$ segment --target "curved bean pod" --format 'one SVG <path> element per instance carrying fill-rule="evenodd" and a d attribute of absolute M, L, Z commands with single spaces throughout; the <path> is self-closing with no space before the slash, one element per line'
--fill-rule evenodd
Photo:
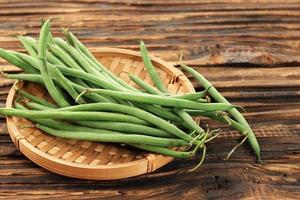
<path fill-rule="evenodd" d="M 150 104 L 154 104 L 171 107 L 176 107 L 189 109 L 208 110 L 206 111 L 215 110 L 228 110 L 234 108 L 234 106 L 227 103 L 199 103 L 183 99 L 169 98 L 171 97 L 164 96 L 160 96 L 148 94 L 140 93 L 133 93 L 116 91 L 101 89 L 88 89 L 87 92 L 97 93 L 99 94 L 106 95 L 117 98 L 129 101 L 133 101 L 137 102 Z"/>
<path fill-rule="evenodd" d="M 46 54 L 47 43 L 49 35 L 50 29 L 50 20 L 52 19 L 48 19 L 43 25 L 40 32 L 39 44 L 38 49 L 38 53 L 40 68 L 41 75 L 44 83 L 50 95 L 57 104 L 61 107 L 69 106 L 70 104 L 66 101 L 64 97 L 56 88 L 51 77 L 47 67 Z"/>
<path fill-rule="evenodd" d="M 59 110 L 50 110 L 40 111 L 24 110 L 12 109 L 4 108 L 0 108 L 0 113 L 1 115 L 12 116 L 17 116 L 27 118 L 31 118 L 52 119 L 73 120 L 75 121 L 78 120 L 104 121 L 111 121 L 124 122 L 140 124 L 144 125 L 148 125 L 149 123 L 143 120 L 133 116 L 122 114 L 117 113 L 99 112 L 67 112 Z M 88 105 L 90 104 L 85 104 Z"/>
<path fill-rule="evenodd" d="M 27 63 L 21 59 L 20 59 L 11 52 L 0 48 L 0 57 L 2 58 L 13 65 L 14 65 L 21 69 L 25 72 L 27 73 L 38 74 L 39 72 L 35 69 L 33 68 Z"/>
<path fill-rule="evenodd" d="M 151 152 L 153 152 L 161 154 L 168 156 L 179 158 L 190 158 L 195 156 L 194 152 L 190 151 L 189 152 L 177 151 L 162 147 L 155 146 L 142 144 L 138 144 L 128 143 L 128 145 L 141 149 Z"/>
<path fill-rule="evenodd" d="M 140 44 L 140 49 L 143 61 L 144 61 L 144 64 L 152 80 L 156 86 L 158 90 L 164 93 L 168 92 L 164 85 L 160 78 L 159 74 L 157 72 L 152 64 L 151 60 L 148 55 L 147 49 L 143 41 L 141 41 Z"/>
<path fill-rule="evenodd" d="M 227 103 L 228 105 L 229 103 L 213 86 L 208 80 L 199 73 L 193 69 L 187 66 L 182 64 L 181 67 L 195 77 L 202 85 L 208 92 L 212 98 L 213 97 L 217 102 Z M 242 115 L 236 108 L 233 108 L 228 110 L 229 113 L 240 123 L 245 126 L 245 131 L 247 132 L 248 138 L 252 148 L 255 152 L 259 160 L 261 161 L 260 154 L 260 147 L 255 136 L 255 135 L 252 130 L 248 123 Z"/>
<path fill-rule="evenodd" d="M 152 114 L 141 109 L 129 106 L 111 103 L 89 103 L 91 104 L 86 104 L 71 106 L 63 108 L 57 109 L 60 111 L 80 111 L 95 110 L 108 111 L 112 111 L 121 112 L 126 114 L 135 116 L 136 117 L 146 121 L 154 125 L 159 127 L 164 130 L 176 136 L 189 142 L 193 139 L 192 137 L 182 131 L 172 124 L 171 124 L 164 120 Z"/>
<path fill-rule="evenodd" d="M 102 134 L 90 132 L 72 131 L 67 131 L 54 129 L 38 124 L 37 123 L 36 127 L 43 131 L 44 131 L 49 134 L 53 135 L 57 137 L 80 140 L 93 141 L 104 142 L 125 143 L 129 143 L 144 144 L 165 147 L 170 147 L 185 146 L 189 144 L 186 141 L 178 139 L 164 138 L 155 137 L 143 135 L 133 134 L 123 134 L 119 133 L 109 134 L 104 133 Z"/>

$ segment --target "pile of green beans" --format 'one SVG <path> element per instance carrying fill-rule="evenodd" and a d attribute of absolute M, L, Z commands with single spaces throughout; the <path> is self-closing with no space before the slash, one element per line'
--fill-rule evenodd
<path fill-rule="evenodd" d="M 16 74 L 1 74 L 7 78 L 37 83 L 44 87 L 55 103 L 51 103 L 15 86 L 17 90 L 17 99 L 14 103 L 15 108 L 0 108 L 0 115 L 24 117 L 33 122 L 35 127 L 51 135 L 65 138 L 101 142 L 108 142 L 124 144 L 147 151 L 179 158 L 194 158 L 198 150 L 202 148 L 202 157 L 196 168 L 200 166 L 204 160 L 207 148 L 207 144 L 219 135 L 220 131 L 201 127 L 195 120 L 194 116 L 206 117 L 229 125 L 238 131 L 248 139 L 259 160 L 260 160 L 260 149 L 254 134 L 249 125 L 238 110 L 238 106 L 230 104 L 203 76 L 191 68 L 182 64 L 182 68 L 193 75 L 205 89 L 202 91 L 179 95 L 170 94 L 152 63 L 144 42 L 140 43 L 141 57 L 152 81 L 154 86 L 147 83 L 135 75 L 128 73 L 129 78 L 142 89 L 134 88 L 112 73 L 90 53 L 88 49 L 67 29 L 62 29 L 66 39 L 51 36 L 51 18 L 43 22 L 38 40 L 28 36 L 19 36 L 18 38 L 28 54 L 8 50 L 0 49 L 0 57 L 23 70 L 24 73 Z"/>

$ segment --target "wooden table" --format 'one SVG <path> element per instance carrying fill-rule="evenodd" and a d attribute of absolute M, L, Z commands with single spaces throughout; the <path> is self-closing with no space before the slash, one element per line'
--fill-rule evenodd
<path fill-rule="evenodd" d="M 216 85 L 222 94 L 234 103 L 242 105 L 248 112 L 244 114 L 253 127 L 261 146 L 263 160 L 268 163 L 264 165 L 257 164 L 249 145 L 245 144 L 235 152 L 230 160 L 224 161 L 224 156 L 241 138 L 236 132 L 227 128 L 223 128 L 224 136 L 209 145 L 207 159 L 201 169 L 191 173 L 187 172 L 198 160 L 189 161 L 177 160 L 151 174 L 117 181 L 91 181 L 68 178 L 54 174 L 36 165 L 18 152 L 7 133 L 4 119 L 1 119 L 0 132 L 0 199 L 18 199 L 63 198 L 80 199 L 84 198 L 123 199 L 204 199 L 300 199 L 300 44 L 300 1 L 286 0 L 280 3 L 274 0 L 264 0 L 259 3 L 250 1 L 231 3 L 222 0 L 217 3 L 212 3 L 208 0 L 200 1 L 166 1 L 162 0 L 152 1 L 127 0 L 123 1 L 70 0 L 45 2 L 47 1 L 1 0 L 0 5 L 0 47 L 23 51 L 15 36 L 22 34 L 37 37 L 40 26 L 40 18 L 62 17 L 65 21 L 57 21 L 53 28 L 54 34 L 59 34 L 58 26 L 67 26 L 76 20 L 71 29 L 91 49 L 99 47 L 118 47 L 138 50 L 138 39 L 143 39 L 148 45 L 151 53 L 176 65 L 182 50 L 185 55 L 185 61 L 198 70 Z M 8 80 L 1 79 L 0 97 L 2 107 L 12 82 Z M 1 62 L 3 68 L 7 71 L 12 70 L 11 66 Z M 199 88 L 198 84 L 191 78 L 195 87 Z M 210 123 L 212 127 L 220 124 Z"/>

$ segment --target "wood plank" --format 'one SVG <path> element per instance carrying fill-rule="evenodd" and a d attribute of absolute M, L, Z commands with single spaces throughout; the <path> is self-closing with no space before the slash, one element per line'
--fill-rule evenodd
<path fill-rule="evenodd" d="M 70 29 L 95 53 L 99 47 L 117 47 L 138 50 L 138 39 L 144 39 L 151 54 L 159 57 L 178 67 L 179 54 L 184 53 L 184 61 L 206 76 L 232 103 L 241 105 L 247 110 L 246 117 L 256 134 L 261 145 L 263 160 L 268 161 L 266 165 L 257 164 L 249 145 L 245 144 L 235 152 L 229 161 L 222 160 L 226 153 L 241 140 L 241 135 L 225 126 L 206 119 L 201 120 L 201 124 L 222 128 L 223 132 L 220 137 L 208 145 L 207 159 L 201 169 L 191 173 L 186 171 L 197 164 L 198 160 L 176 160 L 154 173 L 116 181 L 91 181 L 68 178 L 54 174 L 34 164 L 17 150 L 8 135 L 4 119 L 0 118 L 0 199 L 21 199 L 62 198 L 80 199 L 84 198 L 97 199 L 250 199 L 299 199 L 300 192 L 300 115 L 300 54 L 300 5 L 298 0 L 286 0 L 282 2 L 275 0 L 265 0 L 259 1 L 251 0 L 227 1 L 223 0 L 183 1 L 146 0 L 142 1 L 130 0 L 119 1 L 113 0 L 72 0 L 34 1 L 24 0 L 4 1 L 0 2 L 0 38 L 1 48 L 24 51 L 15 35 L 28 35 L 38 38 L 40 26 L 39 18 L 62 17 L 64 21 L 55 21 L 52 28 L 54 35 L 61 35 L 58 26 L 67 26 L 78 20 Z M 0 108 L 5 105 L 4 99 L 13 81 L 0 78 Z M 19 72 L 19 70 L 0 59 L 1 72 Z M 188 75 L 197 91 L 202 88 L 192 77 Z"/>

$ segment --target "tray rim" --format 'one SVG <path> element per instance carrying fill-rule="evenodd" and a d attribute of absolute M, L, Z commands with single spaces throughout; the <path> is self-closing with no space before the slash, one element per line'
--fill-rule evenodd
<path fill-rule="evenodd" d="M 75 178 L 102 180 L 111 180 L 125 178 L 139 175 L 152 172 L 172 161 L 174 158 L 172 157 L 149 153 L 146 157 L 137 160 L 119 164 L 87 166 L 86 164 L 76 163 L 71 163 L 49 155 L 32 146 L 22 135 L 19 131 L 13 119 L 15 117 L 6 117 L 8 131 L 10 136 L 17 148 L 19 150 L 28 158 L 35 163 L 44 168 L 58 174 Z M 191 83 L 183 73 L 167 62 L 157 57 L 150 56 L 151 60 L 160 65 L 156 66 L 167 70 L 173 74 L 175 78 L 182 79 L 183 85 L 191 91 L 188 92 L 195 92 L 195 91 Z M 127 56 L 132 56 L 136 59 L 141 60 L 141 54 L 136 51 L 118 48 L 106 48 L 93 48 L 91 53 L 99 53 L 108 55 L 111 54 L 117 54 Z M 9 92 L 6 102 L 6 108 L 12 108 L 14 96 L 16 92 L 14 88 L 12 87 Z M 80 174 L 86 170 L 90 171 L 91 176 L 90 173 Z M 100 176 L 96 174 L 102 172 Z M 96 58 L 102 56 L 95 56 Z"/>

